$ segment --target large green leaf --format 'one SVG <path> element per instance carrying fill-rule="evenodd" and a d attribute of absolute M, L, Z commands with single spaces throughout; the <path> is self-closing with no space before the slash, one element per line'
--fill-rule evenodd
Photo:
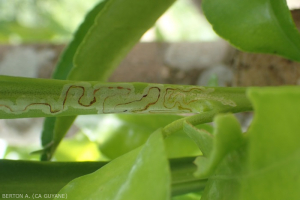
<path fill-rule="evenodd" d="M 114 160 L 96 172 L 79 178 L 72 181 L 61 190 L 59 194 L 68 194 L 68 198 L 73 199 L 125 199 L 131 200 L 134 199 L 156 199 L 158 200 L 169 199 L 171 192 L 171 176 L 163 141 L 161 130 L 156 130 L 149 138 L 145 145 L 122 156 Z"/>
<path fill-rule="evenodd" d="M 241 198 L 246 200 L 251 199 L 286 199 L 295 200 L 300 199 L 300 147 L 299 145 L 300 137 L 299 133 L 300 111 L 299 101 L 300 97 L 300 87 L 281 87 L 279 88 L 257 88 L 249 90 L 249 96 L 253 103 L 256 111 L 255 117 L 249 131 L 249 152 L 247 168 L 248 174 L 243 181 L 243 188 Z"/>
<path fill-rule="evenodd" d="M 277 54 L 300 62 L 300 36 L 293 22 L 285 0 L 232 0 L 228 1 L 220 0 L 204 0 L 202 5 L 205 14 L 207 18 L 213 26 L 214 30 L 221 36 L 237 47 L 245 51 L 261 53 L 268 53 Z"/>
<path fill-rule="evenodd" d="M 274 199 L 288 199 L 295 200 L 300 199 L 300 176 L 299 141 L 300 137 L 299 133 L 300 109 L 299 105 L 300 91 L 300 87 L 282 87 L 278 88 L 253 88 L 249 89 L 249 96 L 254 105 L 255 115 L 253 122 L 247 134 L 241 135 L 244 142 L 236 137 L 232 137 L 238 130 L 233 118 L 225 120 L 224 118 L 216 121 L 217 126 L 223 124 L 220 133 L 224 136 L 229 136 L 218 143 L 216 141 L 216 135 L 214 138 L 214 144 L 212 152 L 223 146 L 228 148 L 223 149 L 223 153 L 216 167 L 208 164 L 214 158 L 212 153 L 206 158 L 198 158 L 196 162 L 198 166 L 198 174 L 206 176 L 208 175 L 202 172 L 209 171 L 208 181 L 202 199 L 216 200 L 227 199 L 233 200 Z M 231 149 L 225 154 L 225 149 Z"/>

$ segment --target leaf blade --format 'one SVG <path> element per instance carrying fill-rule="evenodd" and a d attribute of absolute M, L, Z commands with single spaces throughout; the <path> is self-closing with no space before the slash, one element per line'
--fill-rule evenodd
<path fill-rule="evenodd" d="M 85 36 L 90 28 L 94 23 L 94 20 L 98 14 L 104 7 L 107 2 L 108 1 L 102 1 L 96 5 L 86 16 L 83 22 L 78 28 L 74 35 L 72 40 L 66 48 L 63 53 L 58 62 L 52 75 L 52 78 L 55 79 L 66 80 L 70 72 L 74 66 L 73 62 L 74 56 L 79 46 L 84 39 Z"/>
<path fill-rule="evenodd" d="M 248 93 L 250 100 L 254 103 L 255 116 L 248 132 L 245 136 L 245 142 L 240 146 L 225 156 L 209 178 L 204 192 L 202 198 L 213 200 L 229 199 L 238 200 L 243 199 L 247 200 L 258 199 L 299 199 L 300 195 L 299 188 L 300 182 L 299 173 L 300 175 L 299 167 L 300 163 L 299 154 L 300 150 L 299 145 L 299 115 L 300 109 L 299 105 L 300 91 L 299 87 L 275 87 L 271 88 L 250 88 Z M 205 161 L 197 159 L 198 166 L 205 167 Z"/>
<path fill-rule="evenodd" d="M 242 135 L 241 128 L 236 118 L 231 114 L 220 114 L 215 117 L 214 122 L 216 123 L 216 127 L 214 132 L 213 145 L 211 152 L 208 157 L 198 157 L 195 161 L 198 167 L 198 169 L 195 174 L 196 176 L 203 177 L 207 177 L 213 174 L 213 173 L 224 158 L 227 155 L 231 152 L 239 148 L 244 142 L 244 138 Z"/>
<path fill-rule="evenodd" d="M 241 189 L 240 179 L 243 174 L 243 170 L 245 167 L 246 152 L 247 148 L 245 140 L 241 132 L 239 124 L 232 114 L 223 114 L 215 117 L 214 121 L 216 124 L 213 141 L 213 148 L 209 156 L 196 158 L 195 163 L 198 168 L 195 174 L 201 178 L 209 177 L 201 199 L 206 200 L 219 200 L 224 199 L 239 200 L 239 197 Z"/>
<path fill-rule="evenodd" d="M 165 150 L 161 131 L 159 130 L 152 134 L 145 145 L 118 158 L 114 160 L 101 169 L 94 173 L 74 180 L 64 187 L 59 193 L 68 193 L 68 196 L 73 199 L 91 198 L 112 199 L 154 199 L 168 199 L 170 196 L 170 173 Z"/>
<path fill-rule="evenodd" d="M 255 198 L 262 198 L 267 197 L 271 199 L 300 199 L 300 194 L 299 187 L 300 183 L 299 174 L 300 173 L 299 166 L 300 162 L 299 155 L 300 150 L 299 145 L 299 114 L 300 110 L 299 103 L 300 91 L 299 87 L 282 87 L 278 88 L 250 88 L 248 94 L 252 102 L 257 113 L 249 130 L 249 146 L 248 171 L 249 175 L 245 177 L 243 187 L 241 199 L 250 199 L 246 194 L 251 194 Z M 267 184 L 268 190 L 263 189 Z M 280 191 L 276 190 L 280 188 Z"/>
<path fill-rule="evenodd" d="M 265 0 L 248 0 L 244 1 L 234 0 L 229 1 L 215 0 L 205 0 L 203 3 L 203 9 L 207 18 L 213 26 L 214 30 L 221 36 L 227 40 L 233 45 L 245 51 L 260 53 L 267 53 L 280 55 L 293 60 L 300 61 L 300 35 L 294 24 L 287 6 L 284 0 L 273 1 Z"/>
<path fill-rule="evenodd" d="M 183 125 L 183 128 L 186 134 L 191 138 L 192 138 L 199 148 L 203 154 L 203 155 L 207 157 L 211 153 L 213 146 L 213 136 L 207 131 L 202 129 L 198 129 L 191 124 L 186 121 L 185 121 Z"/>
<path fill-rule="evenodd" d="M 91 27 L 83 42 L 79 47 L 74 60 L 75 66 L 69 75 L 69 79 L 76 80 L 106 80 L 113 70 L 125 56 L 134 45 L 138 42 L 140 38 L 155 22 L 159 17 L 175 0 L 158 1 L 158 0 L 149 1 L 127 0 L 129 1 L 117 0 L 110 0 L 105 7 L 105 8 L 97 17 L 95 21 L 95 25 Z"/>

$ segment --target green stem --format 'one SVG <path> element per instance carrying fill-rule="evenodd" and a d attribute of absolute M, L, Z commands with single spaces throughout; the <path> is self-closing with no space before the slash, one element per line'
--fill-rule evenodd
<path fill-rule="evenodd" d="M 215 110 L 224 111 L 239 112 L 251 109 L 251 105 L 246 97 L 245 88 L 219 88 L 192 86 L 172 85 L 137 83 L 110 83 L 69 81 L 55 80 L 35 79 L 15 77 L 0 76 L 0 118 L 44 117 L 69 116 L 89 114 L 125 113 L 203 113 L 205 117 L 206 113 Z"/>

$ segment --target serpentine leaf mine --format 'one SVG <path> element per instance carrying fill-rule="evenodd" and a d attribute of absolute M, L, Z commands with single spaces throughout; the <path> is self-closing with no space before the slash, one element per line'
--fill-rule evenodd
<path fill-rule="evenodd" d="M 14 101 L 7 99 L 0 99 L 0 110 L 13 114 L 22 114 L 34 110 L 39 110 L 46 114 L 54 115 L 65 112 L 69 109 L 90 110 L 90 113 L 199 113 L 213 109 L 213 103 L 215 102 L 233 107 L 237 106 L 234 101 L 213 94 L 215 89 L 213 88 L 208 88 L 192 86 L 182 86 L 155 84 L 133 83 L 107 83 L 79 82 L 77 83 L 65 84 L 58 99 L 50 95 L 23 95 L 19 97 Z"/>

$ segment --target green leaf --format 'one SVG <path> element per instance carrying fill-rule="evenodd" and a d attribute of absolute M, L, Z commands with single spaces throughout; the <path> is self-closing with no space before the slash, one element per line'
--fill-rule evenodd
<path fill-rule="evenodd" d="M 239 123 L 232 114 L 223 114 L 215 117 L 214 121 L 216 125 L 215 131 L 213 137 L 213 149 L 208 151 L 208 156 L 204 157 L 198 157 L 195 162 L 198 167 L 196 175 L 202 177 L 209 177 L 201 200 L 218 200 L 222 199 L 239 200 L 238 196 L 240 191 L 241 186 L 239 182 L 239 179 L 242 174 L 242 170 L 245 165 L 244 161 L 246 157 L 245 152 L 245 139 L 242 134 Z M 198 139 L 201 139 L 208 136 L 201 136 L 205 133 L 200 131 L 193 133 L 190 129 L 190 134 L 198 135 Z M 205 147 L 202 143 L 200 147 Z M 191 129 L 190 124 L 187 128 Z M 203 144 L 206 141 L 202 141 Z"/>
<path fill-rule="evenodd" d="M 136 199 L 154 199 L 161 200 L 170 198 L 171 188 L 171 177 L 163 141 L 161 130 L 156 130 L 149 138 L 145 145 L 118 158 L 117 158 L 96 172 L 79 178 L 72 181 L 61 190 L 59 194 L 68 194 L 68 198 L 73 199 L 111 199 L 109 200 L 118 199 L 129 199 L 127 200 Z"/>
<path fill-rule="evenodd" d="M 213 136 L 207 131 L 203 129 L 199 129 L 195 127 L 191 124 L 186 121 L 185 121 L 183 125 L 183 129 L 188 136 L 194 140 L 194 141 L 202 152 L 205 157 L 209 156 L 210 152 L 211 153 L 213 146 Z"/>
<path fill-rule="evenodd" d="M 300 150 L 299 143 L 299 133 L 300 109 L 299 105 L 300 91 L 299 87 L 281 87 L 279 88 L 251 88 L 248 93 L 250 98 L 253 103 L 255 111 L 255 116 L 247 134 L 243 136 L 245 140 L 242 144 L 237 145 L 241 139 L 235 140 L 239 137 L 234 137 L 231 142 L 227 139 L 223 137 L 224 144 L 218 145 L 225 147 L 227 143 L 233 145 L 225 150 L 232 149 L 225 155 L 223 152 L 223 157 L 215 169 L 210 169 L 213 173 L 208 177 L 208 181 L 203 194 L 202 199 L 216 200 L 227 199 L 235 200 L 270 199 L 300 199 L 300 193 L 299 189 L 300 185 L 300 163 L 299 154 Z M 220 121 L 217 123 L 223 123 L 223 127 L 220 131 L 225 131 L 231 135 L 237 127 L 231 118 L 232 122 L 228 121 Z M 214 157 L 211 155 L 205 160 L 197 158 L 197 164 L 200 169 L 207 167 L 208 160 Z"/>
<path fill-rule="evenodd" d="M 44 122 L 44 127 L 42 134 L 42 144 L 44 148 L 41 158 L 42 161 L 50 160 L 52 157 L 56 149 L 60 142 L 71 126 L 75 119 L 75 117 L 71 116 L 61 116 L 63 117 L 50 118 L 46 118 Z"/>
<path fill-rule="evenodd" d="M 247 156 L 247 144 L 245 143 L 234 151 L 231 152 L 226 155 L 219 164 L 213 173 L 208 179 L 204 192 L 203 192 L 201 200 L 221 200 L 225 199 L 234 200 L 242 200 L 245 198 L 241 198 L 241 191 L 242 185 L 241 183 L 245 173 L 246 162 Z M 253 200 L 253 194 L 246 194 Z M 197 160 L 197 161 L 200 166 L 199 160 Z"/>
<path fill-rule="evenodd" d="M 169 136 L 165 139 L 165 143 L 169 159 L 170 158 L 188 157 L 191 156 L 198 156 L 202 154 L 198 147 L 197 146 L 191 138 L 190 138 L 181 130 Z M 205 128 L 210 129 L 208 128 L 212 128 L 207 125 L 203 124 L 205 125 L 202 125 L 203 130 Z"/>
<path fill-rule="evenodd" d="M 213 143 L 213 147 L 208 157 L 198 157 L 196 160 L 196 164 L 198 165 L 198 169 L 195 174 L 198 176 L 205 177 L 209 176 L 214 173 L 215 169 L 217 168 L 219 164 L 226 155 L 232 151 L 236 150 L 240 146 L 243 144 L 244 140 L 239 123 L 235 117 L 231 114 L 225 114 L 221 115 L 217 115 L 214 120 L 216 127 L 214 133 Z M 203 146 L 205 145 L 200 145 Z"/>
<path fill-rule="evenodd" d="M 41 136 L 41 140 L 42 146 L 45 148 L 49 143 L 50 145 L 53 139 L 53 133 L 56 120 L 56 117 L 48 117 L 46 118 L 45 119 L 43 124 L 43 128 Z M 45 154 L 46 157 L 43 159 L 41 160 L 47 160 L 46 156 Z"/>
<path fill-rule="evenodd" d="M 105 121 L 101 124 L 110 119 L 113 123 L 109 124 L 106 123 L 106 131 L 100 129 L 99 132 L 95 132 L 98 138 L 100 150 L 108 157 L 112 159 L 116 158 L 144 144 L 147 140 L 151 133 L 152 133 L 157 129 L 162 127 L 174 120 L 181 118 L 180 116 L 172 115 L 174 116 L 162 115 L 110 115 L 104 116 L 101 121 Z"/>
<path fill-rule="evenodd" d="M 73 37 L 73 39 L 66 48 L 63 53 L 58 63 L 52 76 L 53 79 L 57 79 L 66 80 L 68 76 L 74 65 L 73 62 L 74 56 L 79 46 L 85 37 L 90 28 L 94 23 L 94 21 L 96 17 L 104 7 L 108 0 L 104 0 L 106 1 L 102 1 L 95 6 L 86 16 L 83 22 L 79 27 L 75 33 Z"/>
<path fill-rule="evenodd" d="M 108 157 L 112 159 L 122 155 L 138 147 L 145 143 L 151 133 L 157 129 L 165 126 L 170 123 L 183 117 L 175 115 L 165 115 L 154 114 L 148 115 L 142 114 L 144 115 L 111 115 L 105 116 L 101 119 L 100 126 L 106 121 L 112 121 L 112 124 L 105 123 L 105 130 L 93 130 L 96 132 L 91 137 L 95 138 L 96 136 L 99 142 L 101 151 Z M 178 133 L 173 134 L 165 139 L 165 141 L 167 152 L 169 158 L 183 157 L 200 155 L 201 153 L 193 141 L 181 131 L 176 132 Z M 209 125 L 200 125 L 200 128 L 207 130 L 211 130 L 213 128 Z"/>
<path fill-rule="evenodd" d="M 134 45 L 138 42 L 140 38 L 148 29 L 152 27 L 155 22 L 175 0 L 167 0 L 163 1 L 157 0 L 148 1 L 132 0 L 109 0 L 104 9 L 97 16 L 94 24 L 89 31 L 84 40 L 80 45 L 74 61 L 75 66 L 69 75 L 69 79 L 76 80 L 104 80 L 108 78 L 113 70 L 126 55 Z"/>
<path fill-rule="evenodd" d="M 248 174 L 243 181 L 243 188 L 241 198 L 246 200 L 251 199 L 289 199 L 293 200 L 300 199 L 300 193 L 299 189 L 300 185 L 300 150 L 299 141 L 300 137 L 299 133 L 300 109 L 299 103 L 300 95 L 300 87 L 281 87 L 279 88 L 256 88 L 250 89 L 248 94 L 254 105 L 256 113 L 249 131 L 249 152 L 247 168 Z"/>
<path fill-rule="evenodd" d="M 268 53 L 280 55 L 296 61 L 300 61 L 300 35 L 294 24 L 285 0 L 242 0 L 244 1 L 236 0 L 225 1 L 223 0 L 204 0 L 202 5 L 203 7 L 204 13 L 216 32 L 235 46 L 245 51 L 260 53 Z"/>

